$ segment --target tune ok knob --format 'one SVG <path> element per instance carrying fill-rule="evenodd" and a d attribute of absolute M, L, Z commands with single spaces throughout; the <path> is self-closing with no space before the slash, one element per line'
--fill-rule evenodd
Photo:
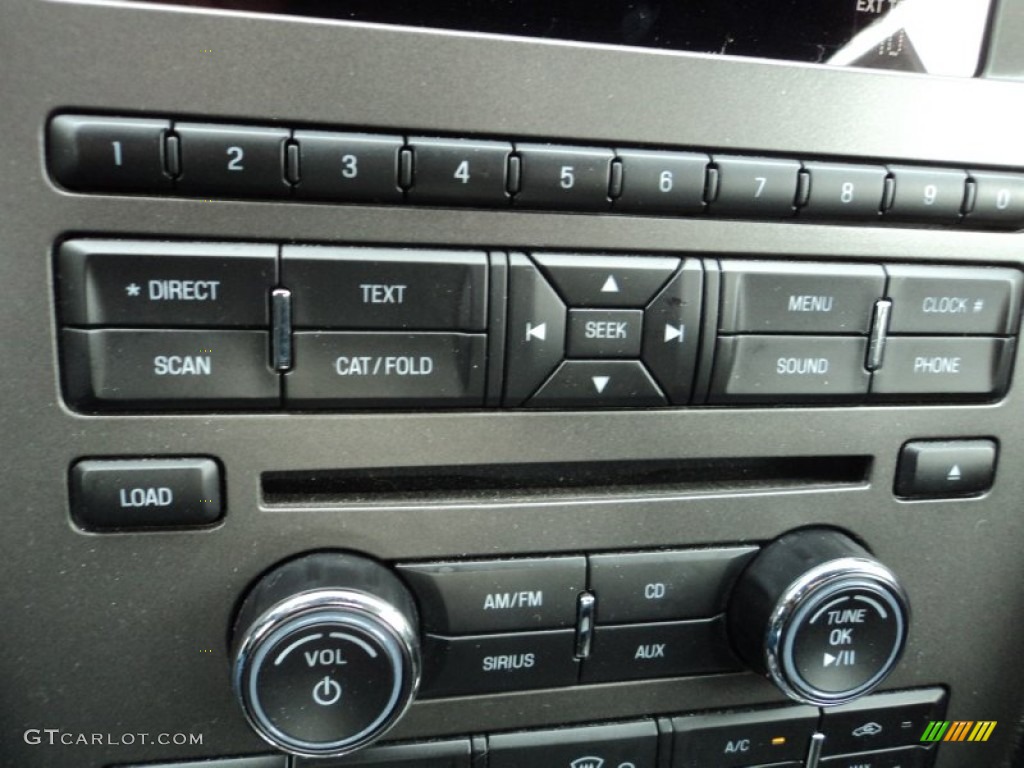
<path fill-rule="evenodd" d="M 310 554 L 277 567 L 259 579 L 242 604 L 234 627 L 232 676 L 235 693 L 251 726 L 265 741 L 286 752 L 309 757 L 345 755 L 373 742 L 394 725 L 412 702 L 420 684 L 421 665 L 418 638 L 418 617 L 413 599 L 399 579 L 387 568 L 362 556 L 336 553 Z"/>
<path fill-rule="evenodd" d="M 736 651 L 751 668 L 768 677 L 785 694 L 796 701 L 821 706 L 837 705 L 851 701 L 875 689 L 895 667 L 905 647 L 909 617 L 908 599 L 893 573 L 847 535 L 831 529 L 810 529 L 791 532 L 768 544 L 742 573 L 733 592 L 728 611 L 728 626 Z"/>

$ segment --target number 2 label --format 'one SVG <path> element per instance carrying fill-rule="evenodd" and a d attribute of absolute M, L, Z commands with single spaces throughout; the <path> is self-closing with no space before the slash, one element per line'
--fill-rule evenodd
<path fill-rule="evenodd" d="M 244 157 L 244 151 L 241 147 L 235 146 L 227 147 L 226 153 L 230 159 L 227 164 L 227 171 L 239 172 L 245 170 L 241 163 Z"/>

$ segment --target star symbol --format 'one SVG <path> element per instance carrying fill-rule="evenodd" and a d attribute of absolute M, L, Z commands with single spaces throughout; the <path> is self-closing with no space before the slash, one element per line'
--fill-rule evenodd
<path fill-rule="evenodd" d="M 126 292 L 128 296 L 132 297 L 136 297 L 140 295 L 140 291 L 141 289 L 139 285 L 135 283 L 131 283 L 125 287 Z"/>

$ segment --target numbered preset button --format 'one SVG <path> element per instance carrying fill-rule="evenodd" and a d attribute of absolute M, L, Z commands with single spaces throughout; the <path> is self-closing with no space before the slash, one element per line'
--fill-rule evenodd
<path fill-rule="evenodd" d="M 892 205 L 886 213 L 886 218 L 913 221 L 958 222 L 965 197 L 967 175 L 964 171 L 891 166 L 889 170 L 895 180 L 895 189 Z"/>
<path fill-rule="evenodd" d="M 52 120 L 49 130 L 49 147 L 51 167 L 58 182 L 71 189 L 83 190 L 158 192 L 171 190 L 173 183 L 164 166 L 164 138 L 170 127 L 169 121 L 160 120 L 90 117 L 74 115 L 61 115 Z"/>
<path fill-rule="evenodd" d="M 796 160 L 736 157 L 717 155 L 712 159 L 717 169 L 717 194 L 710 208 L 712 214 L 757 218 L 783 218 L 793 216 L 799 173 L 801 166 Z"/>
<path fill-rule="evenodd" d="M 611 204 L 609 193 L 611 163 L 614 158 L 613 152 L 607 149 L 571 147 L 548 145 L 517 144 L 516 150 L 520 158 L 521 170 L 519 190 L 515 197 L 515 205 L 527 208 L 547 208 L 565 210 L 608 210 Z"/>
<path fill-rule="evenodd" d="M 622 168 L 622 183 L 621 192 L 614 202 L 614 210 L 625 212 L 650 212 L 684 214 L 698 214 L 704 211 L 705 176 L 709 158 L 706 154 L 632 150 L 618 150 L 616 154 Z"/>
<path fill-rule="evenodd" d="M 880 216 L 887 172 L 885 167 L 815 162 L 805 162 L 804 169 L 808 172 L 810 182 L 808 200 L 800 212 L 801 218 L 846 219 L 871 219 Z"/>
<path fill-rule="evenodd" d="M 386 203 L 402 202 L 403 192 L 399 185 L 399 156 L 404 143 L 402 137 L 394 136 L 312 131 L 295 131 L 294 138 L 298 146 L 299 160 L 297 196 L 315 199 Z"/>
<path fill-rule="evenodd" d="M 409 142 L 413 152 L 414 162 L 413 184 L 409 191 L 409 201 L 416 203 L 453 203 L 462 205 L 495 206 L 509 205 L 511 198 L 506 189 L 506 179 L 509 156 L 512 150 L 512 144 L 501 142 L 445 139 L 413 138 Z"/>
<path fill-rule="evenodd" d="M 180 139 L 181 175 L 177 182 L 178 191 L 188 195 L 209 196 L 271 197 L 289 196 L 291 188 L 284 176 L 284 161 L 285 145 L 290 136 L 290 130 L 239 126 L 191 124 L 183 123 L 175 125 L 175 131 Z"/>
<path fill-rule="evenodd" d="M 976 172 L 971 171 L 970 176 L 974 183 L 976 192 L 973 207 L 967 218 L 970 223 L 1018 227 L 1024 226 L 1024 175 L 1020 174 Z"/>

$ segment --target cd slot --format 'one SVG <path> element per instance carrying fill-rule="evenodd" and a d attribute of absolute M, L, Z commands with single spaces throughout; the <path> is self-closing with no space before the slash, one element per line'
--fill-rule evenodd
<path fill-rule="evenodd" d="M 815 456 L 793 457 L 668 460 L 367 468 L 264 472 L 261 477 L 262 499 L 266 506 L 303 506 L 329 504 L 364 505 L 485 503 L 573 498 L 593 498 L 680 495 L 830 488 L 863 485 L 870 479 L 871 456 Z"/>

